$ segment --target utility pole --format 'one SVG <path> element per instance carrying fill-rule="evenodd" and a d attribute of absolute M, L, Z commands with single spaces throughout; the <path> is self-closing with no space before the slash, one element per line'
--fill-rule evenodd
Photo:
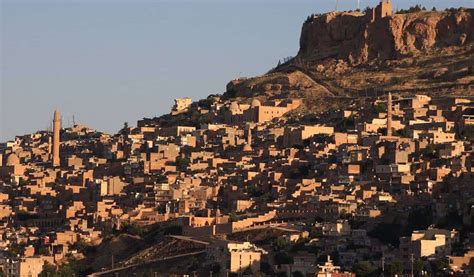
<path fill-rule="evenodd" d="M 385 276 L 384 272 L 385 270 L 385 256 L 383 255 L 381 259 L 382 265 L 382 276 Z"/>
<path fill-rule="evenodd" d="M 111 260 L 111 268 L 114 269 L 114 256 L 112 253 Z"/>
<path fill-rule="evenodd" d="M 414 277 L 414 254 L 412 254 L 414 253 L 410 254 L 411 268 L 411 277 Z"/>

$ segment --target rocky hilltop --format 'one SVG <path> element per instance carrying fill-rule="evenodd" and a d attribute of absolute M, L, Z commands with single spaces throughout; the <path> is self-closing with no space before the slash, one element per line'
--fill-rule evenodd
<path fill-rule="evenodd" d="M 401 14 L 392 13 L 391 7 L 382 15 L 379 6 L 365 12 L 332 12 L 322 15 L 310 16 L 303 25 L 300 40 L 300 48 L 296 56 L 284 64 L 279 66 L 262 76 L 234 80 L 230 82 L 224 95 L 230 98 L 237 97 L 253 97 L 282 98 L 295 95 L 305 98 L 357 97 L 383 93 L 389 91 L 401 94 L 410 94 L 414 93 L 471 95 L 474 82 L 473 72 L 474 48 L 474 9 L 461 8 L 444 11 L 424 11 Z"/>
<path fill-rule="evenodd" d="M 300 49 L 296 58 L 317 61 L 330 58 L 346 60 L 352 64 L 358 64 L 377 60 L 398 59 L 407 55 L 425 51 L 436 47 L 441 48 L 448 46 L 462 46 L 474 40 L 474 9 L 460 9 L 445 12 L 420 12 L 404 14 L 395 14 L 381 18 L 374 17 L 369 13 L 364 14 L 359 12 L 333 12 L 318 16 L 313 16 L 303 24 L 300 41 Z"/>

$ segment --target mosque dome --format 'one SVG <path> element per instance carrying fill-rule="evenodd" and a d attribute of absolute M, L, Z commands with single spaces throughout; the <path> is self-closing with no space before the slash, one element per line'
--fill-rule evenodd
<path fill-rule="evenodd" d="M 251 103 L 251 107 L 256 107 L 261 106 L 261 103 L 258 99 L 254 98 Z"/>
<path fill-rule="evenodd" d="M 7 166 L 11 166 L 20 164 L 20 160 L 18 156 L 16 154 L 12 153 L 7 157 L 6 162 L 6 164 Z"/>

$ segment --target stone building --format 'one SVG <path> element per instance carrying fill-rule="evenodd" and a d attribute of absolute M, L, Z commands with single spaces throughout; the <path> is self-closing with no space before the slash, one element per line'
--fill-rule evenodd
<path fill-rule="evenodd" d="M 387 17 L 391 17 L 393 14 L 393 10 L 392 1 L 390 0 L 381 0 L 379 4 L 374 8 L 372 8 L 370 12 L 371 22 Z"/>
<path fill-rule="evenodd" d="M 260 270 L 260 263 L 262 255 L 266 254 L 266 251 L 248 242 L 244 242 L 242 243 L 229 243 L 227 247 L 228 248 L 229 262 L 229 268 L 230 272 L 234 273 L 238 273 L 243 271 L 249 267 L 251 268 L 253 272 Z"/>
<path fill-rule="evenodd" d="M 188 110 L 192 103 L 192 99 L 188 97 L 184 98 L 178 98 L 174 100 L 175 102 L 175 103 L 172 109 L 172 114 L 175 115 L 186 112 Z"/>

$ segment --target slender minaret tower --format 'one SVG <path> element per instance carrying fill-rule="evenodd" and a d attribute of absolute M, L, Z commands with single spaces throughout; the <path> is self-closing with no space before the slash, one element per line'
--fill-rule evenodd
<path fill-rule="evenodd" d="M 247 132 L 247 144 L 251 146 L 252 144 L 252 138 L 251 127 L 249 124 Z"/>
<path fill-rule="evenodd" d="M 392 136 L 392 96 L 390 92 L 388 93 L 387 102 L 387 124 L 386 129 L 387 127 L 387 136 Z"/>
<path fill-rule="evenodd" d="M 251 148 L 252 143 L 252 140 L 251 127 L 249 123 L 246 127 L 247 135 L 247 141 L 245 145 L 244 146 L 243 150 L 244 152 L 248 152 L 252 151 L 252 146 Z"/>
<path fill-rule="evenodd" d="M 61 125 L 59 112 L 56 109 L 54 113 L 53 126 L 53 140 L 52 159 L 52 163 L 54 167 L 59 166 L 60 164 L 60 156 L 59 152 L 60 144 L 60 125 Z"/>

